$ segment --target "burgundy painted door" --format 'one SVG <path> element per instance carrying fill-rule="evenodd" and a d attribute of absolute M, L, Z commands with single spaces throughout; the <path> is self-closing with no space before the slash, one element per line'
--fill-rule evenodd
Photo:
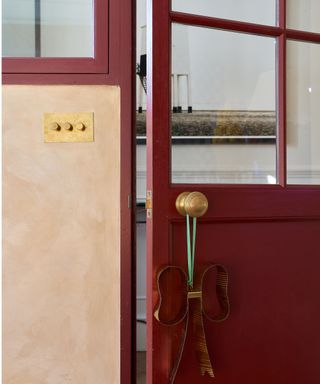
<path fill-rule="evenodd" d="M 178 1 L 173 2 L 174 12 L 169 1 L 149 1 L 148 14 L 148 113 L 147 120 L 148 150 L 147 189 L 152 193 L 152 209 L 148 213 L 147 227 L 148 239 L 148 298 L 147 321 L 148 326 L 147 383 L 167 384 L 177 355 L 182 331 L 184 324 L 168 327 L 159 323 L 153 315 L 159 299 L 156 276 L 164 265 L 180 266 L 187 272 L 185 219 L 178 214 L 175 207 L 175 199 L 182 191 L 201 191 L 208 197 L 209 208 L 204 217 L 198 220 L 195 271 L 203 266 L 218 263 L 225 266 L 229 274 L 230 317 L 225 321 L 217 324 L 204 319 L 208 348 L 216 378 L 200 375 L 199 365 L 194 350 L 193 334 L 191 322 L 175 383 L 262 384 L 315 384 L 320 382 L 319 358 L 320 354 L 320 305 L 319 301 L 320 283 L 320 191 L 317 176 L 319 161 L 310 155 L 312 150 L 304 152 L 312 163 L 306 177 L 300 174 L 306 166 L 303 156 L 294 156 L 291 145 L 296 140 L 298 148 L 306 135 L 320 146 L 320 139 L 316 130 L 311 134 L 313 117 L 319 103 L 320 70 L 308 68 L 309 61 L 296 69 L 295 82 L 287 70 L 306 57 L 303 50 L 319 53 L 320 28 L 298 25 L 292 11 L 286 20 L 286 2 L 281 0 L 275 12 L 274 22 L 255 21 L 248 16 L 238 18 L 222 14 L 200 14 L 182 13 Z M 211 171 L 214 179 L 204 178 L 199 159 L 194 171 L 202 174 L 192 179 L 179 175 L 177 161 L 179 154 L 192 153 L 198 150 L 196 146 L 178 147 L 180 140 L 172 138 L 178 114 L 171 117 L 173 103 L 171 90 L 173 67 L 171 41 L 176 39 L 171 37 L 176 24 L 188 25 L 212 32 L 238 34 L 242 37 L 269 38 L 274 42 L 275 130 L 272 135 L 268 135 L 269 144 L 261 143 L 258 137 L 256 142 L 241 144 L 241 140 L 252 140 L 245 137 L 235 144 L 216 134 L 209 136 L 211 152 L 232 155 L 234 164 L 240 162 L 244 154 L 237 156 L 238 151 L 252 152 L 250 145 L 260 145 L 259 156 L 268 148 L 274 147 L 274 174 L 258 179 L 247 175 L 243 183 L 232 173 L 234 179 L 223 182 L 216 181 L 215 170 Z M 165 290 L 170 311 L 181 304 L 181 291 L 177 285 Z M 307 88 L 302 87 L 310 99 L 298 96 L 297 84 L 309 84 Z M 195 121 L 203 115 L 194 109 L 192 114 Z M 293 137 L 288 129 L 295 125 L 297 137 Z M 295 56 L 295 44 L 304 48 Z M 299 74 L 308 72 L 307 83 Z M 221 76 L 228 69 L 226 64 L 220 72 Z M 224 58 L 235 59 L 229 52 Z M 192 115 L 182 112 L 187 120 Z M 239 70 L 238 77 L 246 75 Z M 216 41 L 213 36 L 213 48 Z"/>

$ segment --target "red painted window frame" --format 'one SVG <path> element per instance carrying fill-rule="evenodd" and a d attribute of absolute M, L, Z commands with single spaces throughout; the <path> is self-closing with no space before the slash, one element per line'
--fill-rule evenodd
<path fill-rule="evenodd" d="M 278 124 L 277 133 L 277 174 L 278 184 L 272 185 L 263 185 L 263 188 L 270 189 L 287 188 L 295 188 L 296 186 L 287 184 L 286 118 L 286 53 L 287 49 L 286 44 L 288 40 L 294 40 L 302 42 L 316 43 L 320 44 L 320 33 L 310 32 L 287 28 L 286 23 L 286 0 L 278 0 L 277 9 L 278 22 L 275 26 L 211 17 L 180 12 L 171 10 L 170 0 L 164 0 L 161 6 L 161 16 L 165 22 L 161 20 L 161 43 L 155 42 L 151 39 L 149 41 L 149 48 L 148 55 L 150 59 L 152 50 L 162 52 L 154 54 L 157 59 L 157 72 L 161 71 L 159 66 L 163 66 L 163 78 L 168 78 L 168 85 L 171 81 L 170 68 L 171 70 L 171 27 L 172 23 L 177 23 L 187 25 L 218 29 L 227 31 L 245 33 L 257 35 L 263 37 L 274 37 L 277 41 L 276 75 Z M 218 189 L 225 188 L 229 189 L 236 188 L 244 189 L 257 188 L 261 188 L 261 185 L 249 184 L 196 184 L 202 188 L 213 187 Z M 163 91 L 161 100 L 162 112 L 158 115 L 167 114 L 166 106 L 171 105 L 170 96 L 170 86 L 162 84 Z M 165 127 L 159 135 L 159 140 L 163 142 L 171 142 L 171 133 L 170 122 L 166 121 Z M 153 115 L 153 108 L 151 102 L 150 96 L 147 117 L 150 129 L 149 132 L 150 138 L 156 134 L 151 131 Z M 175 184 L 171 182 L 171 175 L 163 175 L 168 182 L 168 185 L 176 187 L 192 188 L 194 184 Z M 150 60 L 148 71 L 148 89 L 152 89 L 152 64 Z M 164 164 L 163 169 L 171 169 L 171 153 L 170 148 L 165 157 L 169 163 L 168 167 Z M 152 30 L 152 10 L 157 8 L 154 4 L 149 13 L 149 29 Z M 308 185 L 304 188 L 320 188 L 316 185 Z M 156 44 L 161 44 L 160 48 L 155 47 Z M 160 16 L 160 9 L 157 10 Z M 160 73 L 156 76 L 159 77 Z"/>
<path fill-rule="evenodd" d="M 277 165 L 278 179 L 279 183 L 276 185 L 263 185 L 267 188 L 286 187 L 293 187 L 287 184 L 287 167 L 286 144 L 286 51 L 287 49 L 286 44 L 288 40 L 294 40 L 302 42 L 316 43 L 320 44 L 320 33 L 309 32 L 300 30 L 290 29 L 286 27 L 286 0 L 278 0 L 278 22 L 276 26 L 272 26 L 232 20 L 191 14 L 174 11 L 169 11 L 169 24 L 176 23 L 187 25 L 220 29 L 227 31 L 255 34 L 262 37 L 274 37 L 277 41 L 276 71 L 277 73 L 277 92 L 278 130 L 277 135 L 278 139 L 277 152 Z M 242 188 L 256 187 L 253 183 L 252 185 L 233 185 Z M 221 184 L 219 185 L 214 185 L 214 187 L 225 187 Z M 313 188 L 318 186 L 311 185 L 307 187 Z M 232 188 L 232 185 L 228 185 L 227 188 Z M 207 186 L 203 185 L 204 189 Z"/>
<path fill-rule="evenodd" d="M 38 74 L 42 73 L 46 74 L 51 73 L 68 73 L 72 74 L 83 73 L 96 73 L 107 74 L 109 71 L 109 28 L 109 0 L 93 0 L 94 6 L 94 34 L 93 38 L 94 46 L 94 57 L 82 58 L 70 58 L 64 57 L 50 58 L 36 57 L 32 58 L 18 57 L 13 57 L 3 58 L 3 73 L 13 74 L 17 73 L 33 73 Z"/>

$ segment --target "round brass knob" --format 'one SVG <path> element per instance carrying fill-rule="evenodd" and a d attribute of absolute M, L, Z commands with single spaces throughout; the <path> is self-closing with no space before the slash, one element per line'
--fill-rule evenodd
<path fill-rule="evenodd" d="M 57 122 L 53 122 L 49 124 L 48 128 L 51 130 L 57 131 L 60 130 L 60 127 L 58 123 Z"/>
<path fill-rule="evenodd" d="M 65 130 L 69 130 L 69 131 L 73 129 L 72 125 L 68 122 L 66 122 L 62 124 L 62 128 Z"/>
<path fill-rule="evenodd" d="M 193 192 L 189 194 L 188 195 L 184 201 L 184 205 L 185 212 L 190 215 L 188 216 L 195 217 L 200 217 L 204 215 L 207 212 L 208 208 L 208 201 L 206 197 L 203 193 L 199 192 Z"/>
<path fill-rule="evenodd" d="M 80 131 L 81 131 L 85 130 L 85 126 L 82 122 L 78 122 L 75 126 L 76 129 Z"/>
<path fill-rule="evenodd" d="M 183 216 L 186 216 L 185 205 L 185 201 L 186 197 L 191 193 L 189 192 L 183 192 L 177 197 L 176 202 L 176 208 L 179 214 Z"/>

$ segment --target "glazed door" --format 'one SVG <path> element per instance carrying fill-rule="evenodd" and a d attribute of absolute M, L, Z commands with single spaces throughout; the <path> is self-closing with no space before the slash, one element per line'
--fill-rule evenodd
<path fill-rule="evenodd" d="M 148 109 L 147 126 L 148 143 L 147 200 L 148 266 L 148 323 L 147 384 L 187 383 L 314 384 L 320 382 L 318 363 L 320 352 L 319 260 L 320 210 L 320 128 L 319 124 L 320 78 L 320 31 L 318 2 L 288 1 L 194 1 L 149 1 L 148 16 Z M 188 294 L 192 289 L 186 282 L 188 270 L 187 253 L 186 219 L 177 212 L 175 202 L 181 192 L 201 191 L 208 199 L 208 210 L 197 222 L 194 270 L 195 280 L 203 269 L 217 264 L 223 266 L 229 275 L 219 287 L 219 270 L 214 269 L 205 276 L 206 293 L 202 290 L 203 308 L 213 302 L 217 311 L 222 310 L 227 288 L 230 307 L 229 317 L 215 322 L 202 310 L 201 315 L 209 358 L 215 378 L 211 378 L 208 371 L 202 376 L 203 360 L 196 352 L 198 340 L 194 317 L 197 310 L 191 300 L 199 298 L 199 293 Z M 165 276 L 160 273 L 167 266 L 177 267 Z M 160 304 L 161 316 L 154 316 Z M 172 325 L 163 325 L 166 319 Z"/>

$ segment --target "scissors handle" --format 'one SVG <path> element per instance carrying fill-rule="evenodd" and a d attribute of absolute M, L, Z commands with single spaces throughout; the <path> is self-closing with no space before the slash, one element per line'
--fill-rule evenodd
<path fill-rule="evenodd" d="M 179 347 L 174 364 L 169 377 L 169 384 L 173 384 L 181 361 L 185 344 L 188 328 L 189 316 L 191 315 L 193 322 L 193 334 L 195 342 L 195 348 L 200 368 L 201 375 L 208 373 L 210 377 L 214 377 L 214 374 L 208 350 L 204 328 L 203 315 L 209 320 L 213 322 L 221 322 L 229 317 L 230 309 L 230 305 L 228 295 L 228 273 L 225 267 L 220 264 L 214 264 L 205 267 L 196 275 L 195 284 L 192 290 L 188 290 L 188 277 L 184 270 L 180 267 L 174 266 L 167 266 L 161 269 L 157 276 L 157 281 L 159 297 L 159 301 L 154 314 L 157 320 L 163 325 L 170 326 L 174 326 L 185 321 L 182 327 Z M 219 310 L 217 314 L 211 315 L 209 309 L 204 302 L 212 300 L 211 291 L 203 290 L 207 283 L 212 281 L 215 282 L 215 295 L 219 304 Z M 210 273 L 215 273 L 215 279 L 213 279 Z M 175 286 L 175 292 L 169 289 L 174 289 Z"/>
<path fill-rule="evenodd" d="M 187 315 L 189 309 L 188 300 L 188 277 L 184 270 L 181 267 L 168 265 L 162 268 L 157 275 L 157 287 L 159 298 L 154 314 L 155 318 L 163 325 L 169 326 L 173 326 L 177 325 L 183 321 Z"/>
<path fill-rule="evenodd" d="M 214 264 L 206 267 L 202 271 L 199 278 L 197 281 L 203 293 L 202 307 L 201 309 L 203 313 L 207 319 L 213 322 L 221 322 L 225 320 L 229 317 L 230 313 L 230 303 L 228 295 L 229 276 L 227 270 L 224 265 L 218 264 Z M 211 301 L 208 299 L 211 297 L 210 292 L 204 291 L 204 287 L 206 286 L 206 281 L 212 279 L 211 273 L 215 273 L 215 296 L 217 300 L 219 305 L 219 309 L 218 313 L 211 315 L 209 309 L 206 304 Z"/>

